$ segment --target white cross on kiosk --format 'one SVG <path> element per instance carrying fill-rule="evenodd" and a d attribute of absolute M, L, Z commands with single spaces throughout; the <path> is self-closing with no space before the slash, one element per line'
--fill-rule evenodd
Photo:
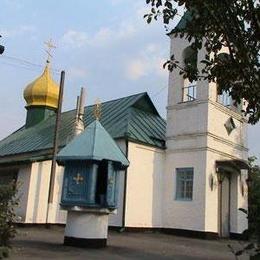
<path fill-rule="evenodd" d="M 77 183 L 75 184 L 80 184 L 80 181 L 81 183 L 84 179 L 80 174 L 79 172 L 76 177 L 73 177 L 73 180 Z"/>

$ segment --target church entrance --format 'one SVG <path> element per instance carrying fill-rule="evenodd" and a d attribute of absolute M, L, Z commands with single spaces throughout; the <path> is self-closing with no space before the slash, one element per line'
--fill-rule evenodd
<path fill-rule="evenodd" d="M 220 237 L 229 237 L 230 233 L 230 211 L 231 191 L 231 178 L 230 174 L 226 173 L 222 173 L 222 180 L 220 180 L 219 185 L 220 185 L 219 190 L 219 233 Z"/>
<path fill-rule="evenodd" d="M 230 185 L 235 181 L 237 181 L 237 177 L 241 174 L 241 170 L 248 170 L 249 168 L 247 161 L 239 160 L 233 159 L 235 160 L 226 160 L 216 161 L 216 168 L 218 179 L 219 187 L 218 192 L 219 190 L 218 208 L 219 214 L 218 212 L 219 226 L 219 236 L 224 238 L 230 236 L 231 228 L 231 212 L 238 210 L 235 205 L 231 205 L 231 201 L 235 198 L 231 196 L 236 196 L 237 192 L 237 185 Z"/>

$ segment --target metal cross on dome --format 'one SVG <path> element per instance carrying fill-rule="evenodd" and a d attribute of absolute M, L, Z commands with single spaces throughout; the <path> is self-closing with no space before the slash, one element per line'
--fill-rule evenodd
<path fill-rule="evenodd" d="M 56 47 L 52 41 L 52 39 L 51 39 L 48 41 L 44 42 L 44 43 L 47 47 L 47 49 L 45 50 L 48 55 L 47 60 L 48 64 L 50 62 L 50 58 L 52 58 L 52 57 L 51 53 L 52 49 L 56 48 Z"/>

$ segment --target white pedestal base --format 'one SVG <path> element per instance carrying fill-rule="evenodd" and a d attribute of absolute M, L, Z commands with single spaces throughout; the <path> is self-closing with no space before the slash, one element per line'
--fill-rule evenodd
<path fill-rule="evenodd" d="M 105 247 L 107 242 L 108 224 L 108 214 L 101 214 L 97 212 L 95 213 L 90 212 L 68 211 L 67 221 L 65 230 L 64 243 L 66 245 L 74 246 L 79 247 L 87 247 L 96 248 Z"/>

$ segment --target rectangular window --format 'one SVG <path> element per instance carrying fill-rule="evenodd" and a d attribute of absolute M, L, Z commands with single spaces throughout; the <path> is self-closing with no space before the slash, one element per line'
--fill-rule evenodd
<path fill-rule="evenodd" d="M 177 168 L 176 171 L 176 200 L 192 200 L 193 190 L 193 168 Z"/>
<path fill-rule="evenodd" d="M 231 107 L 232 105 L 232 98 L 229 93 L 228 91 L 224 91 L 222 94 L 218 95 L 218 102 L 227 107 Z"/>
<path fill-rule="evenodd" d="M 242 114 L 243 107 L 243 103 L 242 101 L 239 103 L 235 104 L 235 102 L 233 101 L 229 91 L 223 91 L 222 93 L 218 93 L 217 98 L 217 102 L 221 103 L 221 104 L 230 109 L 240 114 Z"/>
<path fill-rule="evenodd" d="M 196 82 L 192 82 L 191 84 L 190 82 L 188 86 L 183 88 L 183 102 L 193 101 L 196 100 L 197 96 L 197 89 Z"/>

